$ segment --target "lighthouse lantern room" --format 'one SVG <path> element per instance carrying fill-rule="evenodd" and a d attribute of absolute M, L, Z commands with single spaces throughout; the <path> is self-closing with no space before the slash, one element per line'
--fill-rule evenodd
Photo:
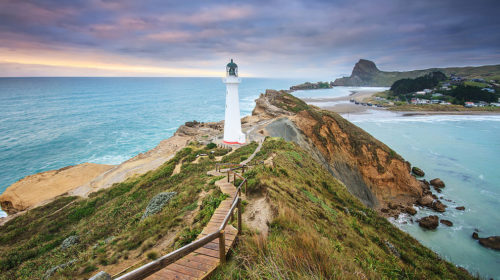
<path fill-rule="evenodd" d="M 226 65 L 226 77 L 222 80 L 226 85 L 226 103 L 225 112 L 224 135 L 223 142 L 226 144 L 243 144 L 246 142 L 246 138 L 245 134 L 241 130 L 241 126 L 238 91 L 238 86 L 241 80 L 238 76 L 238 66 L 233 62 L 233 59 Z"/>

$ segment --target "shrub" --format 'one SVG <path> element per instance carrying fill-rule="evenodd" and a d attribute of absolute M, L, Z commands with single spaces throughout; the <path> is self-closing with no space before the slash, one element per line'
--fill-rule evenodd
<path fill-rule="evenodd" d="M 160 193 L 151 199 L 141 219 L 142 220 L 146 218 L 151 215 L 155 214 L 161 211 L 166 204 L 178 193 L 175 192 L 162 192 L 164 193 Z"/>
<path fill-rule="evenodd" d="M 212 143 L 207 144 L 206 147 L 207 150 L 213 149 L 217 147 L 217 145 L 216 144 L 211 142 Z"/>
<path fill-rule="evenodd" d="M 148 252 L 146 256 L 147 256 L 148 259 L 153 260 L 157 259 L 159 257 L 159 253 L 157 251 L 151 250 L 153 251 Z"/>

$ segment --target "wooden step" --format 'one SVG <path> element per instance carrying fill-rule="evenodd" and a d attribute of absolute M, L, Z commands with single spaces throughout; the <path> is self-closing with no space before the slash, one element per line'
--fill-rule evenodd
<path fill-rule="evenodd" d="M 167 279 L 182 279 L 180 280 L 205 279 L 220 265 L 219 243 L 219 239 L 215 239 L 182 258 L 144 279 L 152 280 Z M 236 188 L 230 183 L 227 182 L 218 184 L 222 192 L 230 196 L 220 203 L 219 207 L 215 210 L 209 222 L 199 235 L 197 239 L 203 238 L 203 237 L 218 231 L 221 225 L 229 212 L 233 203 L 233 199 L 236 195 Z M 225 229 L 225 250 L 226 254 L 234 245 L 238 234 L 237 229 L 228 223 Z"/>

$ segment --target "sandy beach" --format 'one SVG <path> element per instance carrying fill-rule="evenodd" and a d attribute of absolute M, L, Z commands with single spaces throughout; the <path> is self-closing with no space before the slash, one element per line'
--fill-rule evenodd
<path fill-rule="evenodd" d="M 361 91 L 352 91 L 350 95 L 346 96 L 339 97 L 333 98 L 302 98 L 306 103 L 314 105 L 327 110 L 333 111 L 340 114 L 353 113 L 362 113 L 370 109 L 379 109 L 381 108 L 357 105 L 349 101 L 353 99 L 361 103 L 364 99 L 368 98 L 377 93 L 381 90 L 363 90 Z M 322 103 L 325 105 L 320 105 Z"/>

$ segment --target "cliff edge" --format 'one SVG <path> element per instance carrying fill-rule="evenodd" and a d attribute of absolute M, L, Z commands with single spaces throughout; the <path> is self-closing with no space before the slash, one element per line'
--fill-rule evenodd
<path fill-rule="evenodd" d="M 257 106 L 253 113 L 277 112 L 275 108 L 280 108 L 288 113 L 266 126 L 266 131 L 269 136 L 279 136 L 288 141 L 294 141 L 305 149 L 335 177 L 345 184 L 348 190 L 366 205 L 379 211 L 385 216 L 393 216 L 414 204 L 423 194 L 423 189 L 420 182 L 410 174 L 410 164 L 387 146 L 360 128 L 344 119 L 336 113 L 319 109 L 308 105 L 301 100 L 283 91 L 267 90 L 265 95 L 261 95 L 257 101 Z M 273 107 L 265 108 L 270 103 Z"/>
<path fill-rule="evenodd" d="M 100 174 L 110 170 L 115 166 L 91 163 L 84 163 L 74 166 L 70 166 L 55 170 L 48 171 L 28 176 L 18 181 L 7 188 L 0 196 L 0 204 L 3 210 L 9 214 L 13 214 L 42 204 L 47 201 L 64 194 L 71 190 L 92 180 Z"/>

